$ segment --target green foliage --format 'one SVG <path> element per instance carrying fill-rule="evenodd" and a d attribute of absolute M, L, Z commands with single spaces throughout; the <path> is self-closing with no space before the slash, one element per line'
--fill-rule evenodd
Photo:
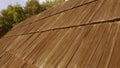
<path fill-rule="evenodd" d="M 61 3 L 65 2 L 65 0 L 45 0 L 47 1 L 43 2 L 42 6 L 46 9 L 53 7 L 55 5 L 57 5 Z"/>
<path fill-rule="evenodd" d="M 6 8 L 8 9 L 3 9 L 0 13 L 0 37 L 2 37 L 4 35 L 15 25 L 29 17 L 37 14 L 53 6 L 64 2 L 66 0 L 51 0 L 53 1 L 49 0 L 45 0 L 47 1 L 41 4 L 40 5 L 38 0 L 28 0 L 25 6 L 26 7 L 20 7 L 22 6 L 18 4 L 14 5 L 10 5 Z"/>
<path fill-rule="evenodd" d="M 12 13 L 13 17 L 13 21 L 16 22 L 12 24 L 16 24 L 22 21 L 26 18 L 24 10 L 18 3 L 16 6 L 15 4 L 13 11 L 12 10 L 13 14 Z"/>
<path fill-rule="evenodd" d="M 29 17 L 36 14 L 40 13 L 42 10 L 41 11 L 41 6 L 38 1 L 39 0 L 28 0 L 28 3 L 27 1 L 26 5 L 24 9 L 25 9 L 26 16 Z"/>

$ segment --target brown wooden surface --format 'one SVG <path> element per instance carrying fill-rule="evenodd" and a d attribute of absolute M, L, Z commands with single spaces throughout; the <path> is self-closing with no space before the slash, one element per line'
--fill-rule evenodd
<path fill-rule="evenodd" d="M 120 8 L 119 10 L 120 4 L 120 0 L 71 0 L 63 4 L 52 8 L 40 14 L 27 19 L 19 24 L 17 25 L 2 38 L 0 40 L 0 68 L 120 68 L 120 14 L 119 16 Z"/>

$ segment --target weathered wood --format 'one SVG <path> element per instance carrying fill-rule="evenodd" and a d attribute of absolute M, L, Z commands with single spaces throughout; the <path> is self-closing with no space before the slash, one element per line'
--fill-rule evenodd
<path fill-rule="evenodd" d="M 71 0 L 63 4 L 52 8 L 40 14 L 27 19 L 21 23 L 17 25 L 2 38 L 0 40 L 0 68 L 120 68 L 120 19 L 119 10 L 120 12 L 119 6 L 120 8 L 119 0 Z"/>

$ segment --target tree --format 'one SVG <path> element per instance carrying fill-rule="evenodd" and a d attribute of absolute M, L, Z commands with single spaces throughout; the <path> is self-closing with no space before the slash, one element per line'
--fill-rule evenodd
<path fill-rule="evenodd" d="M 53 7 L 55 5 L 61 4 L 62 3 L 66 1 L 67 0 L 46 0 L 45 3 L 44 1 L 42 5 L 44 9 L 47 9 Z"/>
<path fill-rule="evenodd" d="M 0 37 L 1 37 L 6 33 L 15 25 L 27 18 L 31 16 L 35 15 L 47 9 L 53 7 L 51 6 L 57 5 L 64 2 L 66 0 L 46 0 L 46 2 L 45 2 L 41 4 L 40 4 L 38 0 L 28 0 L 28 1 L 23 9 L 23 7 L 20 7 L 22 6 L 18 4 L 14 5 L 10 5 L 6 8 L 8 9 L 3 9 L 0 13 Z"/>
<path fill-rule="evenodd" d="M 0 38 L 2 36 L 12 28 L 13 26 L 21 21 L 23 21 L 25 19 L 25 15 L 23 11 L 24 11 L 22 7 L 20 6 L 22 5 L 17 4 L 13 6 L 11 5 L 8 6 L 7 9 L 2 10 L 0 16 Z"/>
<path fill-rule="evenodd" d="M 21 6 L 21 5 L 18 4 L 14 6 L 13 14 L 11 15 L 13 15 L 13 19 L 15 23 L 12 24 L 16 24 L 22 21 L 26 18 L 24 10 Z"/>
<path fill-rule="evenodd" d="M 28 0 L 28 3 L 27 1 L 26 5 L 24 9 L 25 9 L 26 16 L 29 17 L 36 14 L 40 13 L 42 10 L 41 9 L 41 5 L 40 5 L 38 0 Z"/>

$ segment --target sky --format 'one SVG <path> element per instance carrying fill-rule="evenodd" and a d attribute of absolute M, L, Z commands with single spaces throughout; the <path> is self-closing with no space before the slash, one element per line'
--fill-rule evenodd
<path fill-rule="evenodd" d="M 6 9 L 9 4 L 13 4 L 11 5 L 18 4 L 22 4 L 20 5 L 24 6 L 27 0 L 0 0 L 0 11 L 2 9 Z M 46 0 L 39 0 L 40 3 L 44 2 Z"/>

